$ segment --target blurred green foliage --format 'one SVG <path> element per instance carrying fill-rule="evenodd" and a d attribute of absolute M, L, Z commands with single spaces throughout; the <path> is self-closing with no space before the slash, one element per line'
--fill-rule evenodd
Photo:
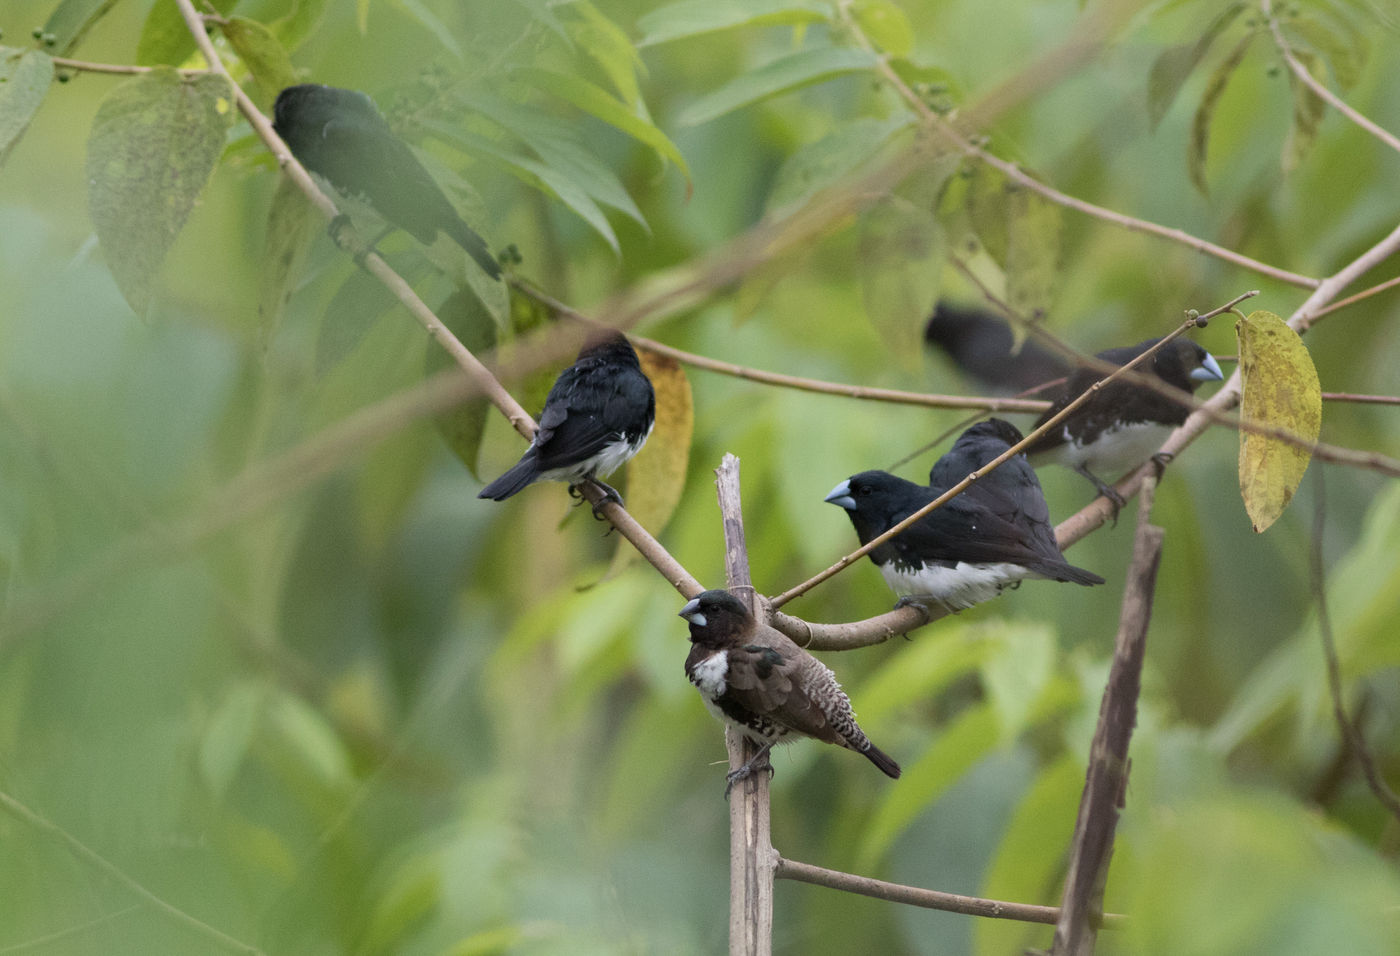
<path fill-rule="evenodd" d="M 126 79 L 79 73 L 51 87 L 0 172 L 0 786 L 188 916 L 272 954 L 710 953 L 724 949 L 727 869 L 721 733 L 684 680 L 680 597 L 640 561 L 607 576 L 616 543 L 553 486 L 493 505 L 427 419 L 365 447 L 311 484 L 256 469 L 425 376 L 425 336 L 316 230 L 304 266 L 270 266 L 297 245 L 265 236 L 279 177 L 241 119 L 158 277 L 147 317 L 135 317 L 114 280 L 88 210 L 87 144 L 102 102 Z M 275 40 L 307 79 L 368 90 L 416 143 L 493 245 L 519 249 L 519 273 L 581 308 L 684 262 L 848 178 L 907 141 L 910 117 L 820 1 L 737 3 L 245 0 L 235 6 L 251 77 L 220 39 L 237 78 L 267 102 L 253 78 L 279 69 Z M 1104 953 L 1394 953 L 1400 946 L 1400 827 L 1365 789 L 1332 721 L 1307 574 L 1314 475 L 1266 536 L 1253 535 L 1238 496 L 1235 436 L 1215 430 L 1172 465 L 1153 516 L 1167 531 L 1132 770 L 1106 902 L 1132 922 L 1100 939 Z M 1078 545 L 1071 560 L 1111 579 L 1090 592 L 1039 582 L 884 647 L 828 657 L 870 732 L 909 772 L 893 783 L 836 749 L 801 743 L 775 755 L 774 841 L 784 856 L 944 890 L 1056 904 L 1132 536 L 1129 518 Z M 1395 226 L 1394 155 L 1334 113 L 1302 106 L 1267 34 L 1256 34 L 1228 77 L 1219 71 L 1260 17 L 1182 0 L 1143 7 L 1087 65 L 1002 115 L 988 145 L 1067 192 L 1311 275 L 1333 272 Z M 980 266 L 1085 351 L 1136 341 L 1257 286 L 1257 307 L 1288 315 L 1303 294 L 1184 248 L 1053 209 L 998 221 L 946 198 L 1001 191 L 938 161 L 874 206 L 893 218 L 850 217 L 646 335 L 717 358 L 836 381 L 945 392 L 969 390 L 949 364 L 912 346 L 932 295 L 976 296 L 941 260 L 981 222 Z M 684 496 L 661 540 L 707 586 L 722 582 L 724 554 L 709 476 L 725 451 L 739 455 L 755 584 L 771 594 L 807 577 L 853 544 L 845 517 L 819 500 L 837 479 L 900 459 L 961 416 L 784 391 L 692 370 L 696 430 Z M 1373 473 L 1329 467 L 1324 551 L 1348 697 L 1390 781 L 1400 780 L 1400 490 Z M 21 818 L 0 812 L 0 949 L 63 953 L 217 952 L 214 938 L 161 912 Z M 854 5 L 858 21 L 936 108 L 972 103 L 1080 32 L 1096 5 L 1064 0 L 875 0 Z M 782 953 L 1000 954 L 1049 943 L 1049 929 L 904 908 L 806 886 L 778 884 L 775 946 Z M 1287 3 L 1286 28 L 1313 70 L 1384 127 L 1400 130 L 1400 22 L 1375 0 Z M 49 30 L 48 52 L 119 64 L 189 55 L 167 3 L 7 0 L 0 21 L 10 47 Z M 1382 295 L 1328 319 L 1305 337 L 1325 390 L 1396 393 L 1397 300 Z M 853 620 L 887 609 L 891 595 L 864 561 L 790 608 L 810 620 Z M 1392 409 L 1327 404 L 1322 440 L 1395 454 L 1400 432 Z M 454 291 L 401 236 L 383 248 L 434 305 Z M 478 464 L 490 476 L 520 454 L 518 438 L 490 414 Z M 1042 479 L 1057 518 L 1085 504 L 1083 481 L 1049 471 Z M 510 388 L 535 410 L 553 372 Z M 1228 321 L 1199 335 L 1216 354 L 1234 350 Z M 487 301 L 504 332 L 534 314 Z"/>

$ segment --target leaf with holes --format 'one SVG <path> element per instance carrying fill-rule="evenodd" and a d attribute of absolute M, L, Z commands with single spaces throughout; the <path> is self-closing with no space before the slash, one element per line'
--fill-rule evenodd
<path fill-rule="evenodd" d="M 639 349 L 642 369 L 651 381 L 656 394 L 656 423 L 645 446 L 627 465 L 626 506 L 630 514 L 654 536 L 659 536 L 669 521 L 679 503 L 685 485 L 694 427 L 694 414 L 691 388 L 684 370 L 676 360 Z M 619 540 L 609 573 L 613 574 L 625 567 L 637 556 L 636 549 L 624 540 Z"/>
<path fill-rule="evenodd" d="M 1297 333 L 1272 312 L 1257 311 L 1236 322 L 1242 385 L 1241 415 L 1244 421 L 1286 430 L 1308 442 L 1315 443 L 1321 427 L 1321 388 L 1310 354 Z M 1239 477 L 1243 500 L 1255 532 L 1263 532 L 1282 514 L 1296 490 L 1311 459 L 1311 450 L 1267 436 L 1240 430 Z"/>
<path fill-rule="evenodd" d="M 184 79 L 171 68 L 159 68 L 115 86 L 100 105 L 87 146 L 88 207 L 106 260 L 118 286 L 135 312 L 144 316 L 148 310 L 157 273 L 219 159 L 234 113 L 231 89 L 225 76 L 206 74 Z"/>

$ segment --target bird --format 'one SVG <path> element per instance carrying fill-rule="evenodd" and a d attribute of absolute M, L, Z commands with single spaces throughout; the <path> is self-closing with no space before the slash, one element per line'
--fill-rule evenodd
<path fill-rule="evenodd" d="M 546 399 L 533 440 L 518 462 L 480 491 L 478 497 L 500 501 L 510 497 L 538 480 L 567 481 L 571 488 L 585 480 L 592 480 L 603 488 L 608 499 L 621 503 L 621 496 L 602 480 L 639 452 L 655 425 L 655 392 L 643 370 L 636 352 L 622 333 L 607 329 L 592 334 L 585 342 L 576 361 L 558 376 Z"/>
<path fill-rule="evenodd" d="M 728 590 L 707 590 L 686 603 L 678 614 L 688 621 L 691 647 L 685 663 L 686 676 L 700 693 L 707 709 L 725 725 L 733 727 L 760 747 L 755 755 L 727 776 L 726 798 L 735 784 L 763 767 L 772 746 L 791 737 L 809 737 L 860 753 L 891 779 L 901 776 L 899 763 L 872 743 L 858 725 L 850 701 L 830 669 L 775 628 L 758 622 L 745 604 Z"/>
<path fill-rule="evenodd" d="M 1032 464 L 1056 463 L 1082 474 L 1113 505 L 1115 515 L 1125 501 L 1102 476 L 1119 476 L 1155 455 L 1171 431 L 1185 421 L 1190 411 L 1186 406 L 1154 390 L 1122 379 L 1107 385 L 1055 427 L 1034 441 L 1025 451 Z M 1219 364 L 1201 345 L 1180 337 L 1168 343 L 1147 362 L 1135 369 L 1175 388 L 1192 394 L 1202 383 L 1224 379 Z M 1035 424 L 1038 428 L 1105 375 L 1095 368 L 1082 368 L 1072 373 Z M 1115 366 L 1125 365 L 1161 340 L 1152 338 L 1135 345 L 1101 351 L 1096 357 Z"/>
<path fill-rule="evenodd" d="M 937 604 L 953 612 L 970 608 L 1031 577 L 1089 586 L 1106 583 L 1100 575 L 1067 563 L 1056 542 L 1047 506 L 1035 473 L 1023 456 L 1019 454 L 910 527 L 868 553 L 900 600 L 897 606 Z M 931 469 L 929 487 L 880 471 L 865 471 L 838 484 L 824 499 L 845 509 L 861 543 L 867 543 L 937 498 L 976 469 L 980 469 L 1022 439 L 1018 429 L 1001 419 L 991 419 L 969 427 Z"/>
<path fill-rule="evenodd" d="M 368 206 L 377 216 L 429 246 L 441 231 L 460 245 L 489 277 L 499 280 L 502 269 L 484 240 L 466 223 L 405 141 L 395 134 L 370 97 L 363 92 L 317 84 L 299 84 L 282 89 L 275 101 L 273 127 L 300 163 L 352 204 Z"/>
<path fill-rule="evenodd" d="M 1067 374 L 1070 368 L 1060 357 L 1031 340 L 1023 342 L 1019 350 L 1014 350 L 1014 337 L 1007 323 L 996 313 L 985 309 L 940 301 L 925 326 L 924 338 L 929 344 L 945 352 L 954 363 L 987 388 L 999 392 L 1018 392 L 1030 390 Z"/>

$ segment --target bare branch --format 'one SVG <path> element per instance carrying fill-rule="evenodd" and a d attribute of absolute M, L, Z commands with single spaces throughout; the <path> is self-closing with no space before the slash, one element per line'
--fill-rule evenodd
<path fill-rule="evenodd" d="M 949 893 L 893 883 L 824 868 L 779 857 L 774 877 L 840 890 L 878 899 L 942 911 L 982 917 L 1054 925 L 1060 910 L 1055 907 L 1008 902 Z M 1104 916 L 1104 926 L 1119 927 L 1126 918 L 1115 913 Z"/>
<path fill-rule="evenodd" d="M 1400 797 L 1384 780 L 1359 725 L 1346 712 L 1340 662 L 1332 629 L 1327 597 L 1322 541 L 1325 524 L 1325 469 L 1317 469 L 1316 474 L 1316 499 L 1312 540 L 1310 551 L 1310 582 L 1316 604 L 1320 637 L 1326 664 L 1329 690 L 1335 719 L 1346 747 L 1354 755 L 1373 794 L 1396 820 L 1400 822 Z"/>
<path fill-rule="evenodd" d="M 1284 35 L 1273 10 L 1272 0 L 1261 0 L 1261 8 L 1266 18 L 1275 43 L 1287 65 L 1300 82 L 1353 123 L 1377 139 L 1392 150 L 1400 153 L 1400 139 L 1351 107 L 1313 76 L 1309 70 L 1297 59 Z"/>
<path fill-rule="evenodd" d="M 82 72 L 116 75 L 137 75 L 151 72 L 155 67 L 139 65 L 100 63 L 55 56 L 51 57 L 54 67 Z M 184 77 L 195 76 L 217 71 L 206 69 L 181 69 L 177 72 Z"/>
<path fill-rule="evenodd" d="M 1318 309 L 1313 315 L 1314 322 L 1331 313 L 1341 310 L 1367 298 L 1396 287 L 1400 285 L 1400 275 L 1345 298 L 1323 308 Z"/>
<path fill-rule="evenodd" d="M 1062 903 L 1051 952 L 1053 956 L 1093 956 L 1116 825 L 1125 796 L 1129 766 L 1129 746 L 1135 722 L 1147 638 L 1164 531 L 1149 523 L 1156 478 L 1146 478 L 1139 499 L 1138 523 L 1131 565 L 1128 569 L 1114 653 L 1089 758 L 1087 774 L 1076 823 Z"/>
<path fill-rule="evenodd" d="M 114 864 L 56 824 L 37 813 L 8 793 L 0 791 L 0 805 L 14 817 L 62 845 L 77 859 L 123 887 L 147 906 L 176 923 L 212 941 L 225 950 L 257 956 L 264 956 L 263 950 L 234 938 L 168 902 L 154 893 Z"/>

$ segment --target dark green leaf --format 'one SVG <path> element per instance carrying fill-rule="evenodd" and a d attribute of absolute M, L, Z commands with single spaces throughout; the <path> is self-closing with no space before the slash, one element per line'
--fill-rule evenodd
<path fill-rule="evenodd" d="M 159 268 L 217 162 L 234 115 L 232 92 L 224 76 L 209 74 L 183 79 L 172 69 L 162 68 L 115 85 L 99 108 L 88 143 L 89 208 L 106 260 L 123 295 L 138 314 L 145 315 Z"/>
<path fill-rule="evenodd" d="M 62 0 L 44 25 L 43 32 L 47 37 L 52 37 L 53 41 L 47 48 L 48 53 L 58 56 L 68 56 L 95 23 L 115 6 L 118 0 Z"/>
<path fill-rule="evenodd" d="M 496 345 L 496 330 L 494 321 L 475 296 L 465 291 L 459 291 L 448 298 L 437 310 L 438 317 L 466 348 L 479 357 Z M 490 407 L 485 398 L 474 398 L 452 410 L 438 415 L 435 420 L 438 430 L 449 447 L 466 466 L 473 476 L 478 478 L 477 459 Z M 426 368 L 432 373 L 453 365 L 451 358 L 437 343 L 429 341 L 427 348 Z"/>
<path fill-rule="evenodd" d="M 639 19 L 637 25 L 644 37 L 637 45 L 643 47 L 686 37 L 747 25 L 801 24 L 833 20 L 835 12 L 831 3 L 818 0 L 683 0 L 649 13 Z"/>
<path fill-rule="evenodd" d="M 1285 172 L 1291 172 L 1301 162 L 1316 139 L 1318 130 L 1326 111 L 1326 102 L 1290 70 L 1289 75 L 1293 101 L 1292 118 L 1290 129 L 1283 148 L 1282 165 Z M 1294 51 L 1294 55 L 1314 79 L 1322 80 L 1324 71 L 1321 58 L 1302 49 Z"/>
<path fill-rule="evenodd" d="M 879 63 L 876 55 L 865 51 L 838 47 L 819 47 L 784 56 L 738 77 L 717 90 L 690 104 L 676 120 L 679 125 L 693 127 L 769 97 L 844 75 L 872 70 Z"/>
<path fill-rule="evenodd" d="M 539 89 L 554 95 L 616 128 L 654 150 L 665 160 L 674 162 L 685 178 L 689 187 L 691 180 L 690 170 L 679 150 L 667 135 L 652 123 L 649 117 L 638 115 L 600 87 L 578 77 L 566 75 L 545 69 L 527 68 L 514 73 Z"/>
<path fill-rule="evenodd" d="M 1189 75 L 1203 59 L 1215 41 L 1244 8 L 1243 1 L 1228 4 L 1194 43 L 1168 48 L 1153 63 L 1149 77 L 1147 102 L 1150 128 L 1155 129 L 1171 106 Z"/>
<path fill-rule="evenodd" d="M 1206 174 L 1206 163 L 1211 122 L 1216 108 L 1232 75 L 1242 62 L 1254 37 L 1252 32 L 1244 36 L 1212 73 L 1194 116 L 1188 155 L 1188 169 L 1192 182 L 1203 195 L 1208 193 Z"/>
<path fill-rule="evenodd" d="M 297 83 L 297 75 L 287 52 L 271 30 L 259 22 L 240 17 L 232 17 L 219 25 L 228 41 L 250 72 L 257 84 L 259 90 L 258 105 L 265 110 L 269 110 L 279 90 Z"/>
<path fill-rule="evenodd" d="M 302 273 L 312 240 L 324 221 L 321 214 L 300 189 L 289 178 L 281 177 L 270 206 L 261 267 L 258 271 L 259 285 L 259 335 L 264 347 L 270 342 L 280 324 L 283 312 Z"/>
<path fill-rule="evenodd" d="M 966 194 L 966 208 L 971 226 L 981 244 L 991 258 L 999 265 L 1004 267 L 1007 257 L 1009 240 L 1007 231 L 1009 218 L 1007 181 L 1000 172 L 982 162 L 970 166 Z"/>
<path fill-rule="evenodd" d="M 0 47 L 0 164 L 22 135 L 41 104 L 53 79 L 53 66 L 51 58 L 41 51 Z"/>
<path fill-rule="evenodd" d="M 136 63 L 146 65 L 166 65 L 179 66 L 196 51 L 196 43 L 174 0 L 157 0 L 151 7 L 141 32 L 137 47 Z M 212 6 L 221 14 L 226 15 L 237 6 L 238 0 L 212 0 Z"/>

